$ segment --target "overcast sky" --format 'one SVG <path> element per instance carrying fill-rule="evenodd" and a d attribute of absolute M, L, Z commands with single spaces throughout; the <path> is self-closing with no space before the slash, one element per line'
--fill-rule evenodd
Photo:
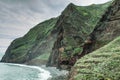
<path fill-rule="evenodd" d="M 58 16 L 69 3 L 71 2 L 77 5 L 83 6 L 93 4 L 93 3 L 96 4 L 104 3 L 110 0 L 0 0 L 0 53 L 4 53 L 7 48 L 10 44 L 10 42 L 16 38 L 17 38 L 24 35 L 24 34 L 28 32 L 28 30 L 37 24 L 47 19 Z"/>

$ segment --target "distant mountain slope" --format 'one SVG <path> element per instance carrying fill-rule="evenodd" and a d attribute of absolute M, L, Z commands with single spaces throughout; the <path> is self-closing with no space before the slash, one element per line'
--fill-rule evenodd
<path fill-rule="evenodd" d="M 95 5 L 94 4 L 89 6 L 77 6 L 71 3 L 66 8 L 58 18 L 53 18 L 37 25 L 33 28 L 24 36 L 13 41 L 7 50 L 3 58 L 2 57 L 2 62 L 20 63 L 24 63 L 37 65 L 44 64 L 48 61 L 48 66 L 56 66 L 60 67 L 60 65 L 72 65 L 75 63 L 70 63 L 71 62 L 70 59 L 75 55 L 76 55 L 83 50 L 81 46 L 88 35 L 90 34 L 101 17 L 110 3 Z M 49 61 L 48 59 L 49 57 Z M 66 63 L 67 61 L 68 63 Z"/>
<path fill-rule="evenodd" d="M 101 48 L 85 56 L 78 60 L 74 66 L 73 70 L 72 68 L 71 79 L 69 80 L 119 80 L 120 78 L 120 37 L 117 38 L 108 44 Z"/>
<path fill-rule="evenodd" d="M 53 18 L 53 19 L 48 20 L 37 25 L 33 28 L 24 36 L 20 38 L 14 40 L 8 48 L 5 54 L 2 59 L 3 62 L 7 62 L 20 63 L 24 63 L 26 61 L 28 52 L 30 51 L 33 46 L 34 45 L 38 43 L 38 44 L 42 43 L 42 40 L 43 42 L 45 38 L 49 35 L 51 30 L 54 26 L 57 20 L 57 18 Z"/>

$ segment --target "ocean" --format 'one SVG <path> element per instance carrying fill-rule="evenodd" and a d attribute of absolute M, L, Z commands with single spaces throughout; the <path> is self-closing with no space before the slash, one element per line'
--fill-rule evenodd
<path fill-rule="evenodd" d="M 0 80 L 47 80 L 51 78 L 56 76 L 60 76 L 68 73 L 68 72 L 64 70 L 60 71 L 54 67 L 45 67 L 45 65 L 44 65 L 40 67 L 36 66 L 32 66 L 20 64 L 6 63 L 0 63 Z M 0 57 L 1 59 L 3 55 L 1 53 Z"/>
<path fill-rule="evenodd" d="M 53 77 L 50 75 L 50 71 L 49 73 L 48 71 L 36 66 L 31 66 L 18 64 L 4 63 L 0 63 L 0 80 L 46 80 L 51 77 Z"/>

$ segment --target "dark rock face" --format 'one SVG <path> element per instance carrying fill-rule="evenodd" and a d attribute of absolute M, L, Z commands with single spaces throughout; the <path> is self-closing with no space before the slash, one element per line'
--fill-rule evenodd
<path fill-rule="evenodd" d="M 54 66 L 60 68 L 64 68 L 66 69 L 71 67 L 76 61 L 81 52 L 83 52 L 83 45 L 87 37 L 93 30 L 95 26 L 100 19 L 103 14 L 110 3 L 102 4 L 98 5 L 82 6 L 77 6 L 71 3 L 66 8 L 58 18 L 53 18 L 39 24 L 33 28 L 24 36 L 13 41 L 7 50 L 3 58 L 2 57 L 2 62 L 19 63 L 34 64 L 32 65 L 46 64 L 47 62 L 47 66 Z"/>
<path fill-rule="evenodd" d="M 117 37 L 120 36 L 120 0 L 115 0 L 112 4 L 112 5 L 108 7 L 108 9 L 101 19 L 100 20 L 97 25 L 93 31 L 90 35 L 89 38 L 91 39 L 91 43 L 85 44 L 84 45 L 84 49 L 82 53 L 82 55 L 84 55 L 103 46 L 111 41 Z M 89 47 L 91 48 L 86 48 Z M 87 40 L 89 40 L 88 38 Z"/>

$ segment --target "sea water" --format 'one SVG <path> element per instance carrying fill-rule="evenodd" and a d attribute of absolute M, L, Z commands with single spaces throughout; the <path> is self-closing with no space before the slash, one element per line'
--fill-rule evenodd
<path fill-rule="evenodd" d="M 45 65 L 40 66 L 42 67 L 38 66 L 32 66 L 20 64 L 6 63 L 0 63 L 0 80 L 47 80 L 51 78 L 53 78 L 59 76 L 68 74 L 68 71 L 64 70 L 61 70 L 61 71 L 57 69 L 54 67 L 45 67 Z M 0 61 L 1 59 L 4 54 L 0 54 Z"/>
<path fill-rule="evenodd" d="M 50 75 L 50 71 L 49 73 L 48 71 L 36 66 L 30 66 L 18 64 L 4 63 L 0 63 L 0 80 L 48 80 L 46 79 L 53 77 Z"/>
<path fill-rule="evenodd" d="M 19 64 L 7 63 L 0 63 L 0 80 L 47 80 L 47 79 L 52 77 L 49 71 L 46 70 L 40 67 L 35 66 L 31 66 Z M 1 59 L 4 54 L 0 53 L 0 61 Z"/>

